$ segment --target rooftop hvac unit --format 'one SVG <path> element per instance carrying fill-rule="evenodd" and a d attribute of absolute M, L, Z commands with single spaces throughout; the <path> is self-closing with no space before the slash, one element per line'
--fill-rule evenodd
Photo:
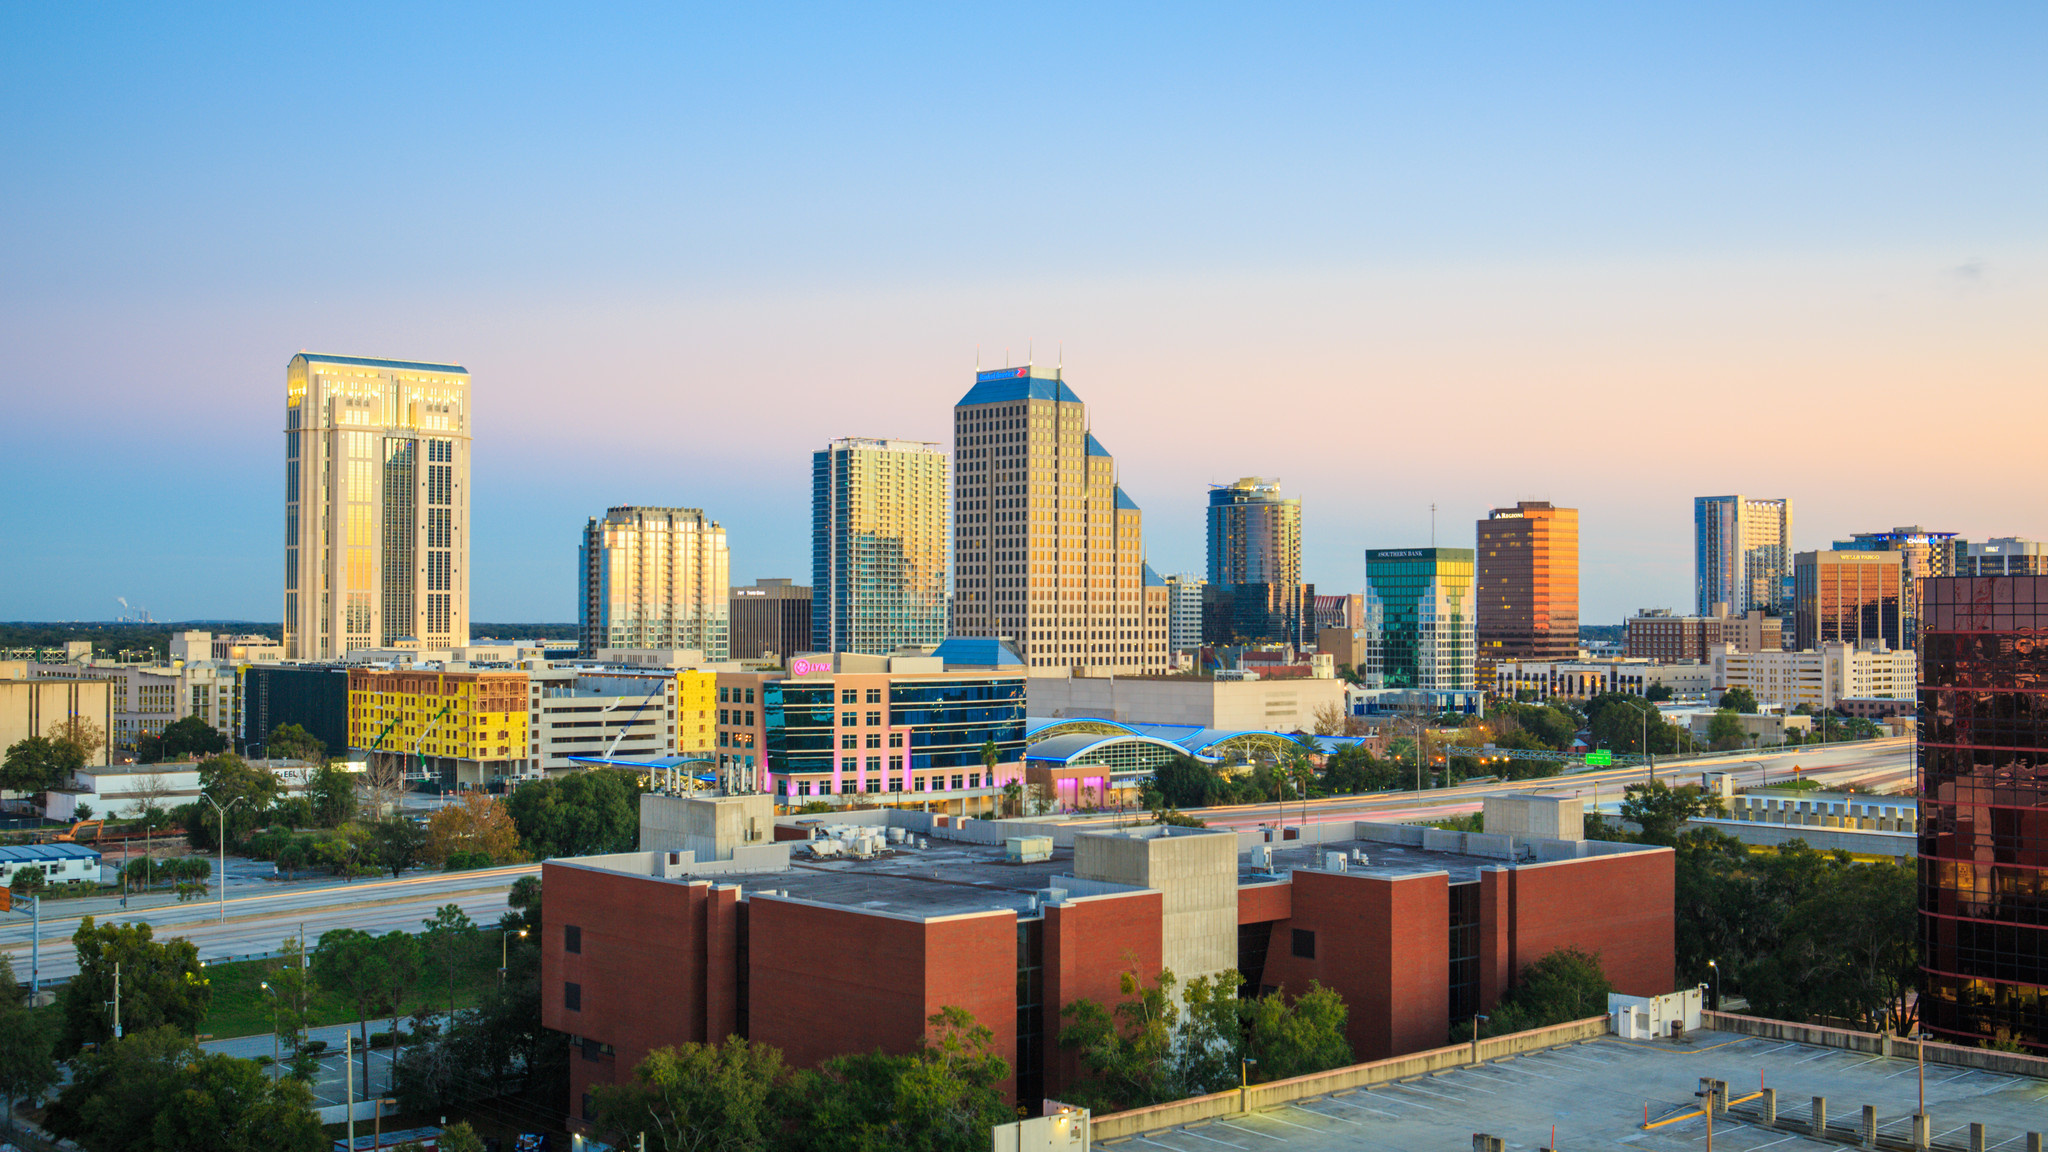
<path fill-rule="evenodd" d="M 929 849 L 929 839 L 921 836 L 916 839 L 916 847 L 921 850 Z"/>
<path fill-rule="evenodd" d="M 1272 849 L 1270 845 L 1260 844 L 1253 847 L 1252 854 L 1254 865 L 1261 871 L 1270 870 L 1272 863 Z"/>
<path fill-rule="evenodd" d="M 904 842 L 907 836 L 906 829 L 899 827 L 891 827 L 887 829 L 887 838 L 890 843 L 900 843 Z"/>
<path fill-rule="evenodd" d="M 1337 872 L 1347 871 L 1348 859 L 1344 852 L 1339 851 L 1325 853 L 1325 865 L 1327 870 Z"/>
<path fill-rule="evenodd" d="M 1361 849 L 1354 849 L 1352 853 L 1353 860 L 1362 867 L 1369 864 L 1369 858 L 1366 852 Z"/>

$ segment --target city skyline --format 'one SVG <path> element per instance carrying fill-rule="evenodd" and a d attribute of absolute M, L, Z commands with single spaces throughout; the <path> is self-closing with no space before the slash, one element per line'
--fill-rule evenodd
<path fill-rule="evenodd" d="M 1422 541 L 1501 503 L 1534 498 L 1583 509 L 1582 619 L 1691 602 L 1689 501 L 1719 491 L 1784 493 L 1799 504 L 1798 547 L 1893 523 L 1933 523 L 1972 539 L 2048 535 L 2032 518 L 2025 432 L 2048 414 L 2038 317 L 2048 306 L 2048 253 L 2036 119 L 2048 83 L 2030 57 L 2048 14 L 2013 6 L 1929 18 L 1840 7 L 1757 17 L 1613 8 L 1483 20 L 1383 9 L 1256 17 L 1222 12 L 960 15 L 910 30 L 893 18 L 597 14 L 539 37 L 511 22 L 423 16 L 401 36 L 377 16 L 137 14 L 122 22 L 56 8 L 0 15 L 13 174 L 0 191 L 12 219 L 0 282 L 0 454 L 9 491 L 1 530 L 0 618 L 103 619 L 125 598 L 164 619 L 276 617 L 277 431 L 270 406 L 279 361 L 299 347 L 465 364 L 479 380 L 471 609 L 481 619 L 573 619 L 564 542 L 594 507 L 699 505 L 729 526 L 738 581 L 806 572 L 804 453 L 847 435 L 945 441 L 957 382 L 976 365 L 1068 360 L 1117 443 L 1124 487 L 1147 512 L 1147 557 L 1159 572 L 1203 570 L 1202 485 L 1276 474 L 1316 509 L 1302 570 L 1323 592 L 1363 588 L 1362 550 Z M 950 62 L 1005 44 L 1031 55 L 1046 82 L 1022 89 L 948 85 Z M 372 50 L 419 77 L 409 92 L 299 83 L 302 68 L 341 67 Z M 1539 427 L 1546 457 L 1571 444 L 1630 475 L 1571 486 L 1526 466 Z M 1848 469 L 1870 457 L 1909 460 L 1922 441 L 1974 446 L 1954 468 Z M 344 174 L 354 165 L 434 173 L 403 193 Z M 308 140 L 338 147 L 293 164 L 283 196 L 260 178 Z M 204 501 L 162 475 L 197 459 L 210 468 Z M 1010 164 L 1057 169 L 1057 187 L 1001 177 Z M 1702 424 L 1732 421 L 1744 431 L 1703 448 Z M 720 428 L 677 458 L 676 428 Z M 716 67 L 673 69 L 679 44 Z M 532 79 L 500 99 L 505 67 Z M 805 191 L 829 170 L 835 197 Z M 207 65 L 163 76 L 166 58 Z"/>

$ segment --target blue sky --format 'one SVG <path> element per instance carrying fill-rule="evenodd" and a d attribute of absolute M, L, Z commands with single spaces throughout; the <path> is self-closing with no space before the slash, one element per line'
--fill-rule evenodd
<path fill-rule="evenodd" d="M 2045 9 L 2038 6 L 1128 6 L 372 7 L 334 10 L 15 5 L 0 12 L 0 593 L 0 619 L 108 618 L 122 595 L 166 618 L 279 614 L 282 371 L 298 349 L 463 362 L 477 381 L 472 608 L 478 619 L 571 619 L 575 538 L 585 518 L 616 502 L 701 505 L 729 528 L 735 579 L 808 573 L 808 452 L 841 434 L 941 438 L 975 362 L 1059 354 L 1146 517 L 1147 553 L 1161 571 L 1199 570 L 1204 485 L 1269 474 L 1305 500 L 1307 576 L 1328 591 L 1362 584 L 1362 549 L 1425 542 L 1465 542 L 1485 508 L 1533 497 L 1582 508 L 1586 620 L 1690 600 L 1690 497 L 1733 492 L 1794 498 L 1800 544 L 1912 522 L 1973 535 L 2043 535 L 2037 431 L 2048 416 Z"/>

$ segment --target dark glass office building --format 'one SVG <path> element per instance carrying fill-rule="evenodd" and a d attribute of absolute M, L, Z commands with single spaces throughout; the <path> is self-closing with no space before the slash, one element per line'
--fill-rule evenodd
<path fill-rule="evenodd" d="M 1282 498 L 1278 481 L 1248 476 L 1231 484 L 1211 486 L 1207 511 L 1208 559 L 1203 638 L 1208 644 L 1282 642 L 1305 645 L 1314 637 L 1301 579 L 1301 509 L 1299 499 Z"/>
<path fill-rule="evenodd" d="M 339 664 L 295 664 L 291 665 L 253 665 L 245 670 L 243 684 L 242 748 L 245 755 L 266 756 L 264 744 L 271 732 L 281 725 L 299 725 L 324 744 L 330 757 L 343 757 L 348 746 L 348 668 Z"/>
<path fill-rule="evenodd" d="M 2016 1041 L 2037 1054 L 2048 1054 L 2048 576 L 1927 578 L 1921 585 L 1918 781 L 1920 804 L 1921 1021 L 1929 1031 L 1954 1042 Z"/>

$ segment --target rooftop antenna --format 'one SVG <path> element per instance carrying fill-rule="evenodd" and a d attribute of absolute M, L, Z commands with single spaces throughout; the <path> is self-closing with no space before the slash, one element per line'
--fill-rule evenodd
<path fill-rule="evenodd" d="M 975 369 L 978 374 L 980 370 L 980 360 L 981 350 L 979 345 L 977 343 L 975 355 Z"/>
<path fill-rule="evenodd" d="M 1009 348 L 1006 346 L 1005 353 L 1005 368 L 1011 367 L 1010 358 L 1011 353 Z"/>
<path fill-rule="evenodd" d="M 1431 519 L 1431 545 L 1433 549 L 1436 545 L 1436 515 L 1437 507 L 1434 502 L 1430 505 Z"/>
<path fill-rule="evenodd" d="M 1055 377 L 1056 380 L 1063 379 L 1063 341 L 1061 341 L 1058 346 Z"/>
<path fill-rule="evenodd" d="M 1035 363 L 1035 338 L 1028 338 L 1027 343 L 1027 367 Z"/>

